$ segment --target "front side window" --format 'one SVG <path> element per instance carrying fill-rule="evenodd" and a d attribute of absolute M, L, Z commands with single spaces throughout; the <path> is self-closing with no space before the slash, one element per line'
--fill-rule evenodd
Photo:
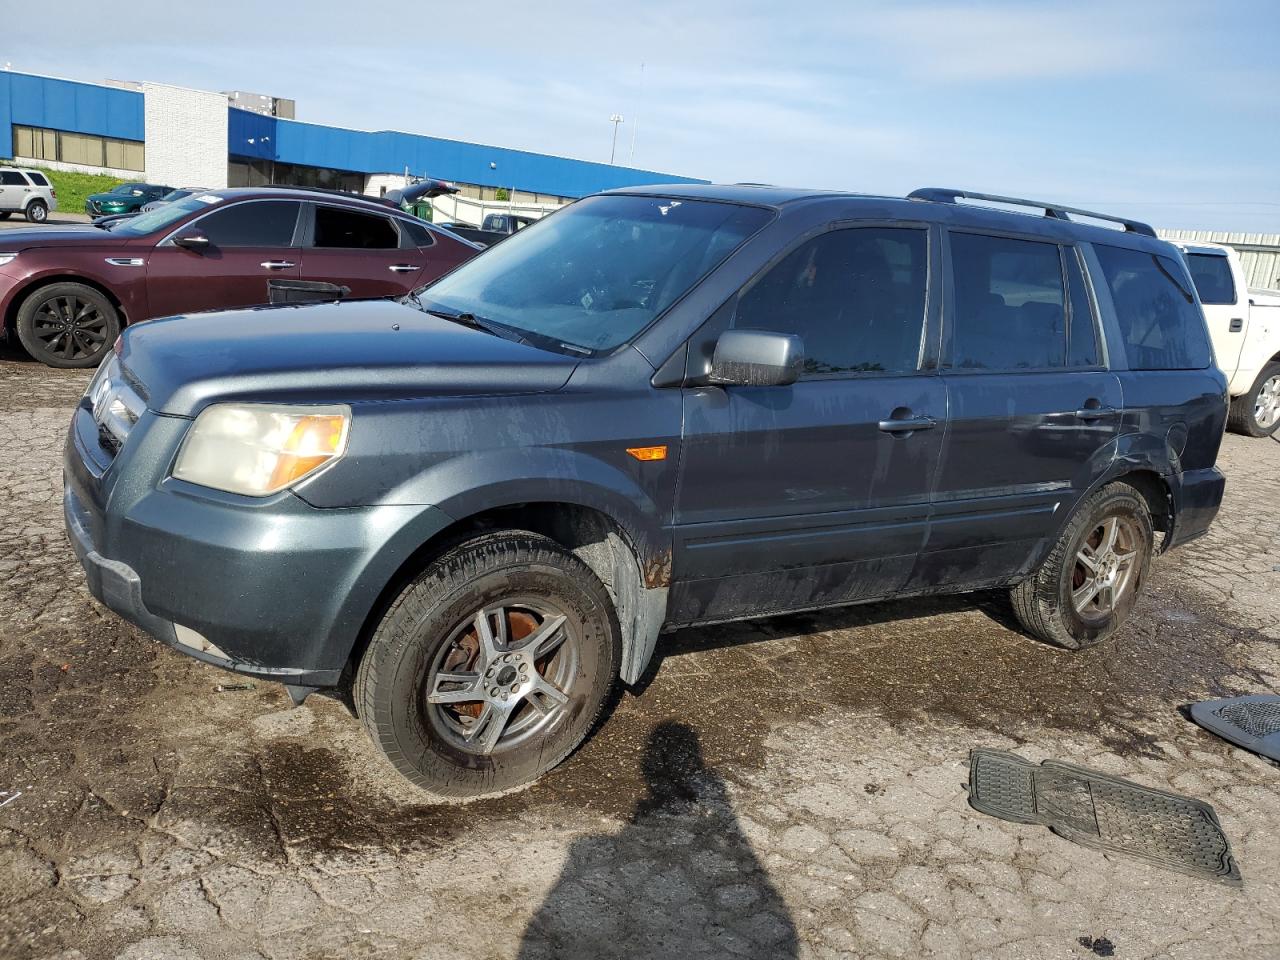
<path fill-rule="evenodd" d="M 663 197 L 604 195 L 585 199 L 517 233 L 417 293 L 422 309 L 489 320 L 557 349 L 590 354 L 612 350 L 636 336 L 774 216 L 768 209 L 720 202 Z"/>
<path fill-rule="evenodd" d="M 291 247 L 293 240 L 296 223 L 301 204 L 294 201 L 249 201 L 235 204 L 214 212 L 192 224 L 193 228 L 205 234 L 214 247 Z"/>
<path fill-rule="evenodd" d="M 1066 361 L 1067 341 L 1061 254 L 1056 244 L 977 234 L 951 233 L 950 241 L 954 302 L 951 314 L 950 367 L 957 370 L 1010 371 L 1063 367 Z"/>
<path fill-rule="evenodd" d="M 1222 255 L 1188 254 L 1186 258 L 1201 304 L 1211 305 L 1234 304 L 1236 300 L 1235 288 L 1228 258 Z"/>
<path fill-rule="evenodd" d="M 23 176 L 15 171 L 5 171 L 0 173 L 0 184 L 5 186 L 18 185 L 27 186 Z"/>
<path fill-rule="evenodd" d="M 1186 285 L 1181 266 L 1171 258 L 1134 249 L 1095 244 L 1095 250 L 1112 297 L 1129 367 L 1138 370 L 1201 369 L 1209 366 L 1212 356 L 1206 327 L 1191 290 Z"/>
<path fill-rule="evenodd" d="M 733 324 L 737 329 L 758 329 L 801 336 L 804 350 L 805 377 L 854 373 L 904 373 L 917 369 L 923 327 L 927 280 L 927 231 L 908 228 L 859 228 L 830 231 L 803 243 L 754 282 L 739 299 Z"/>
<path fill-rule="evenodd" d="M 316 205 L 315 212 L 314 246 L 320 248 L 371 249 L 394 249 L 400 245 L 399 234 L 389 218 L 348 209 L 324 205 Z"/>

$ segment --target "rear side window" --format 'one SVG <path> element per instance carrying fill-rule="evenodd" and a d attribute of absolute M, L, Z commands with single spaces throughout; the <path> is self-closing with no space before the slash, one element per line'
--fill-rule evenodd
<path fill-rule="evenodd" d="M 21 185 L 26 186 L 27 184 L 21 174 L 15 171 L 4 171 L 0 173 L 0 185 Z"/>
<path fill-rule="evenodd" d="M 430 231 L 420 224 L 412 221 L 400 221 L 405 237 L 407 246 L 428 247 L 434 244 L 434 239 Z"/>
<path fill-rule="evenodd" d="M 315 209 L 314 247 L 323 248 L 394 249 L 400 246 L 399 234 L 389 218 L 331 206 L 319 205 Z"/>
<path fill-rule="evenodd" d="M 950 343 L 950 367 L 960 370 L 1004 371 L 1063 367 L 1067 356 L 1067 331 L 1061 256 L 1057 244 L 975 234 L 952 233 L 950 238 L 951 260 L 955 288 Z"/>
<path fill-rule="evenodd" d="M 1222 304 L 1234 304 L 1237 300 L 1228 257 L 1219 255 L 1189 254 L 1186 259 L 1201 303 L 1209 305 Z"/>
<path fill-rule="evenodd" d="M 49 186 L 49 182 L 43 175 L 37 172 L 28 171 L 26 175 L 34 185 L 45 187 Z"/>
<path fill-rule="evenodd" d="M 1142 370 L 1201 369 L 1210 365 L 1212 355 L 1204 322 L 1190 289 L 1186 287 L 1181 266 L 1171 258 L 1131 249 L 1095 244 L 1095 249 L 1111 294 L 1130 369 Z"/>
<path fill-rule="evenodd" d="M 194 228 L 204 233 L 215 247 L 288 247 L 292 245 L 300 204 L 294 201 L 250 201 L 235 204 L 214 212 L 193 224 Z"/>
<path fill-rule="evenodd" d="M 759 278 L 739 299 L 733 327 L 800 335 L 804 349 L 804 376 L 809 377 L 846 373 L 902 373 L 916 370 L 922 336 L 927 280 L 927 235 L 924 229 L 896 228 L 862 228 L 831 231 L 802 244 Z"/>

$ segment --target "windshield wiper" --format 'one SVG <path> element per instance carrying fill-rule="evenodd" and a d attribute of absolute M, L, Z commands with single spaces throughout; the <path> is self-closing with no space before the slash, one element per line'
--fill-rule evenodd
<path fill-rule="evenodd" d="M 434 308 L 424 308 L 416 297 L 413 298 L 423 312 L 512 341 L 551 350 L 557 352 L 591 356 L 591 349 L 563 342 L 553 337 L 504 325 L 498 322 L 481 317 L 469 312 L 451 312 Z"/>

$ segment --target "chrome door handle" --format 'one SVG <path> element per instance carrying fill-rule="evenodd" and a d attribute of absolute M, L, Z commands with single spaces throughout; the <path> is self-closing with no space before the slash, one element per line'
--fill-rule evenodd
<path fill-rule="evenodd" d="M 892 433 L 900 433 L 931 429 L 937 425 L 937 421 L 933 418 L 926 416 L 919 416 L 900 419 L 888 419 L 879 421 L 878 427 L 882 431 Z"/>
<path fill-rule="evenodd" d="M 1085 407 L 1075 411 L 1075 418 L 1088 422 L 1098 420 L 1112 415 L 1116 412 L 1114 407 L 1107 406 L 1100 406 L 1096 407 Z"/>
<path fill-rule="evenodd" d="M 401 273 L 415 271 L 416 271 L 420 268 L 416 265 L 410 264 L 396 264 L 388 266 L 388 269 L 393 272 Z"/>
<path fill-rule="evenodd" d="M 293 262 L 280 260 L 281 261 L 264 261 L 259 265 L 266 269 L 275 270 L 291 268 L 297 265 Z"/>

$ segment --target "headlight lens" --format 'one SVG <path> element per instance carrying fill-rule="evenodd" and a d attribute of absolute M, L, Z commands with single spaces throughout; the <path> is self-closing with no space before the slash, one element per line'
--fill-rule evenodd
<path fill-rule="evenodd" d="M 14 261 L 18 257 L 18 252 L 0 252 L 0 266 L 8 264 Z"/>
<path fill-rule="evenodd" d="M 300 481 L 345 454 L 351 415 L 349 406 L 298 407 L 249 404 L 216 404 L 205 409 L 198 417 L 185 438 L 172 473 L 175 478 L 229 492 L 253 496 L 267 496 Z"/>

